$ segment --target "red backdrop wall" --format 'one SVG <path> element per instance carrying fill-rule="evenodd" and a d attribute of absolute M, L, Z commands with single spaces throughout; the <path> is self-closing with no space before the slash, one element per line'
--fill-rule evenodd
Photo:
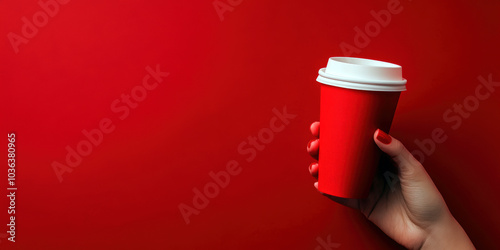
<path fill-rule="evenodd" d="M 326 65 L 328 57 L 346 55 L 383 60 L 402 65 L 408 90 L 402 94 L 391 132 L 417 154 L 442 193 L 450 209 L 480 250 L 496 247 L 494 235 L 500 235 L 499 199 L 499 120 L 500 88 L 492 85 L 475 93 L 482 80 L 500 82 L 499 57 L 500 2 L 494 1 L 426 1 L 422 0 L 332 1 L 62 1 L 37 1 L 1 1 L 0 6 L 0 54 L 2 161 L 7 162 L 7 133 L 16 133 L 16 243 L 8 241 L 7 165 L 1 170 L 0 247 L 26 249 L 317 249 L 329 241 L 340 249 L 396 249 L 401 248 L 354 210 L 336 204 L 317 193 L 307 169 L 311 160 L 305 149 L 310 138 L 309 123 L 319 119 L 319 85 L 315 80 L 318 69 Z M 433 148 L 429 139 L 435 128 L 444 129 L 447 139 Z M 196 198 L 207 187 L 210 198 Z M 214 183 L 212 171 L 220 177 L 218 187 Z M 420 140 L 428 149 L 417 146 Z M 179 206 L 189 213 L 184 217 Z M 95 137 L 88 139 L 85 130 Z"/>

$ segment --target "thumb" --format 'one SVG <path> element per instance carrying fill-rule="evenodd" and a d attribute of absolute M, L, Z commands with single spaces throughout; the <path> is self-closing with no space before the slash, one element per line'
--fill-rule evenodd
<path fill-rule="evenodd" d="M 377 129 L 374 134 L 374 140 L 378 147 L 384 152 L 389 155 L 396 164 L 399 171 L 399 178 L 403 180 L 424 180 L 428 178 L 428 176 L 425 170 L 419 161 L 414 158 L 412 154 L 408 151 L 400 141 L 387 134 L 381 130 Z"/>

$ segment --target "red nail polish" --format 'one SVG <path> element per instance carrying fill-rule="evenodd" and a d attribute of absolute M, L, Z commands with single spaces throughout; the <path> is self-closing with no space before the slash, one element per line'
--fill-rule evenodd
<path fill-rule="evenodd" d="M 312 140 L 310 141 L 309 142 L 307 146 L 308 149 L 311 149 L 312 144 L 317 140 Z"/>
<path fill-rule="evenodd" d="M 377 134 L 376 138 L 377 140 L 385 144 L 390 144 L 392 140 L 391 136 L 390 136 L 381 130 L 379 128 Z"/>

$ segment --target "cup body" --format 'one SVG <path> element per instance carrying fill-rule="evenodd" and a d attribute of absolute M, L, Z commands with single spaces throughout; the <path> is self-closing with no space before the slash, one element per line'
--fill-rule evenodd
<path fill-rule="evenodd" d="M 320 171 L 318 183 L 319 191 L 335 196 L 346 198 L 366 198 L 368 193 L 378 165 L 381 152 L 373 141 L 373 135 L 377 128 L 389 132 L 398 101 L 401 92 L 388 92 L 366 91 L 342 88 L 322 84 L 321 88 L 320 125 L 320 144 L 319 161 Z"/>

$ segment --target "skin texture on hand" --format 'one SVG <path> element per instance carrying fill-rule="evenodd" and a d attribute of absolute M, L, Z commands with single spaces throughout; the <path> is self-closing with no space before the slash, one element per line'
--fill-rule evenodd
<path fill-rule="evenodd" d="M 374 134 L 374 141 L 377 145 L 386 155 L 386 162 L 382 161 L 381 165 L 391 165 L 389 166 L 380 166 L 367 199 L 349 199 L 323 194 L 334 201 L 349 207 L 358 209 L 372 222 L 396 242 L 410 249 L 475 249 L 465 232 L 451 214 L 443 198 L 424 168 L 408 151 L 401 142 L 378 129 Z M 311 126 L 311 132 L 316 139 L 309 142 L 307 150 L 313 158 L 318 159 L 319 151 L 319 122 L 314 122 Z M 398 181 L 389 184 L 385 179 L 382 171 L 391 167 L 396 167 Z M 310 174 L 317 179 L 321 168 L 318 163 L 312 163 L 309 167 Z M 318 185 L 316 181 L 314 185 L 316 189 Z"/>

